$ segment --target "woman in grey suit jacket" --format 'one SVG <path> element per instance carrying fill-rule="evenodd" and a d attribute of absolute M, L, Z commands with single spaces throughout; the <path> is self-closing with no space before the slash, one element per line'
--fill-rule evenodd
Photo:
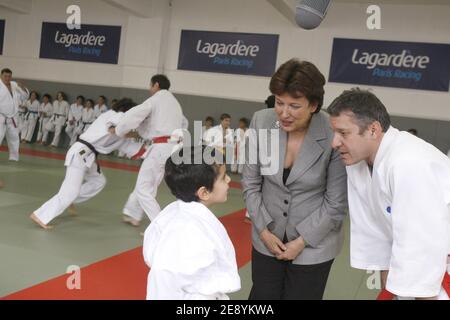
<path fill-rule="evenodd" d="M 342 222 L 347 211 L 346 184 L 346 172 L 339 155 L 331 146 L 333 134 L 326 114 L 320 111 L 323 101 L 325 78 L 315 66 L 308 62 L 292 59 L 281 66 L 271 79 L 270 89 L 276 98 L 275 109 L 260 110 L 254 114 L 250 129 L 269 129 L 269 142 L 278 144 L 280 153 L 271 157 L 278 165 L 275 175 L 263 175 L 260 158 L 255 165 L 247 162 L 244 168 L 242 184 L 246 205 L 252 221 L 252 274 L 253 286 L 249 299 L 322 299 L 331 265 L 341 249 L 343 242 Z M 263 148 L 260 139 L 249 139 L 248 148 Z"/>

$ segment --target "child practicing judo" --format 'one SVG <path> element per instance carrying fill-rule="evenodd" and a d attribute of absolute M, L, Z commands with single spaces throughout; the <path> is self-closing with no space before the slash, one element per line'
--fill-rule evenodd
<path fill-rule="evenodd" d="M 143 254 L 145 262 L 150 268 L 147 284 L 147 300 L 226 300 L 230 298 L 225 294 L 237 291 L 241 288 L 234 247 L 224 227 L 208 207 L 217 203 L 226 202 L 230 179 L 226 173 L 226 165 L 206 164 L 201 155 L 195 158 L 195 153 L 202 153 L 202 147 L 195 147 L 182 149 L 176 154 L 191 161 L 175 161 L 174 155 L 168 159 L 165 165 L 165 180 L 172 193 L 178 199 L 160 212 L 147 229 L 144 236 Z M 183 153 L 191 152 L 189 157 L 184 157 Z"/>
<path fill-rule="evenodd" d="M 45 229 L 51 229 L 52 227 L 48 225 L 54 218 L 62 214 L 69 206 L 89 200 L 100 192 L 104 187 L 106 183 L 105 177 L 101 171 L 97 161 L 98 154 L 108 154 L 116 150 L 122 150 L 130 157 L 136 153 L 140 149 L 140 144 L 133 145 L 133 141 L 109 133 L 109 127 L 114 126 L 120 121 L 124 113 L 136 105 L 132 100 L 126 98 L 117 102 L 110 111 L 103 114 L 90 126 L 88 130 L 79 137 L 77 142 L 68 150 L 65 160 L 66 172 L 65 178 L 58 193 L 31 214 L 30 218 L 41 227 Z"/>

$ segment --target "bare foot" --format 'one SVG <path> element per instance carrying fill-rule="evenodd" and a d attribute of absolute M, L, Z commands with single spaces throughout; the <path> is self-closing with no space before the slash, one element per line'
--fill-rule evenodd
<path fill-rule="evenodd" d="M 73 216 L 77 215 L 77 211 L 75 206 L 73 205 L 75 204 L 71 204 L 68 208 L 67 210 L 69 214 Z"/>
<path fill-rule="evenodd" d="M 4 185 L 3 181 L 0 180 L 0 189 L 4 187 Z"/>
<path fill-rule="evenodd" d="M 137 220 L 129 216 L 125 215 L 123 215 L 123 222 L 127 223 L 135 227 L 138 227 L 140 225 L 140 221 Z"/>
<path fill-rule="evenodd" d="M 35 223 L 41 227 L 46 230 L 49 230 L 53 228 L 53 226 L 50 226 L 46 225 L 40 221 L 38 217 L 34 214 L 36 213 L 32 213 L 30 216 L 30 219 L 34 221 Z"/>

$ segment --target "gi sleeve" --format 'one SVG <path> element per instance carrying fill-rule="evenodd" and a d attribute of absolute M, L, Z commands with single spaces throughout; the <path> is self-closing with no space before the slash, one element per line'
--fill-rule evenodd
<path fill-rule="evenodd" d="M 132 108 L 125 113 L 121 120 L 117 125 L 115 129 L 116 135 L 120 137 L 124 137 L 128 132 L 137 128 L 146 118 L 150 116 L 153 108 L 151 99 L 149 99 L 140 105 Z"/>
<path fill-rule="evenodd" d="M 449 190 L 444 188 L 445 183 L 440 183 L 440 179 L 449 179 L 450 168 L 441 163 L 433 162 L 428 159 L 405 159 L 390 168 L 389 181 L 392 197 L 391 211 L 393 239 L 391 259 L 386 289 L 399 296 L 418 297 L 432 297 L 438 295 L 441 287 L 442 280 L 446 271 L 447 259 L 450 240 L 449 230 L 450 226 L 450 208 L 446 200 L 444 192 L 448 194 Z"/>

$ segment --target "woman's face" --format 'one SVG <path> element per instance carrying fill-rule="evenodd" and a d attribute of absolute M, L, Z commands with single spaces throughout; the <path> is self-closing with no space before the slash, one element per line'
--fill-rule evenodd
<path fill-rule="evenodd" d="M 30 100 L 33 101 L 37 99 L 36 93 L 34 92 L 32 92 L 30 96 Z"/>
<path fill-rule="evenodd" d="M 83 99 L 81 98 L 77 98 L 77 104 L 79 105 L 83 105 Z"/>
<path fill-rule="evenodd" d="M 63 100 L 63 96 L 62 93 L 58 93 L 57 96 L 58 101 L 62 101 Z"/>
<path fill-rule="evenodd" d="M 49 101 L 48 97 L 44 96 L 43 100 L 44 104 L 47 104 Z"/>
<path fill-rule="evenodd" d="M 307 130 L 313 113 L 317 110 L 317 104 L 311 104 L 306 97 L 302 96 L 295 98 L 288 94 L 289 93 L 285 93 L 281 95 L 276 95 L 275 110 L 282 129 L 287 132 L 302 131 Z"/>
<path fill-rule="evenodd" d="M 85 105 L 87 109 L 88 108 L 92 108 L 93 106 L 91 102 L 92 101 L 87 101 Z"/>

